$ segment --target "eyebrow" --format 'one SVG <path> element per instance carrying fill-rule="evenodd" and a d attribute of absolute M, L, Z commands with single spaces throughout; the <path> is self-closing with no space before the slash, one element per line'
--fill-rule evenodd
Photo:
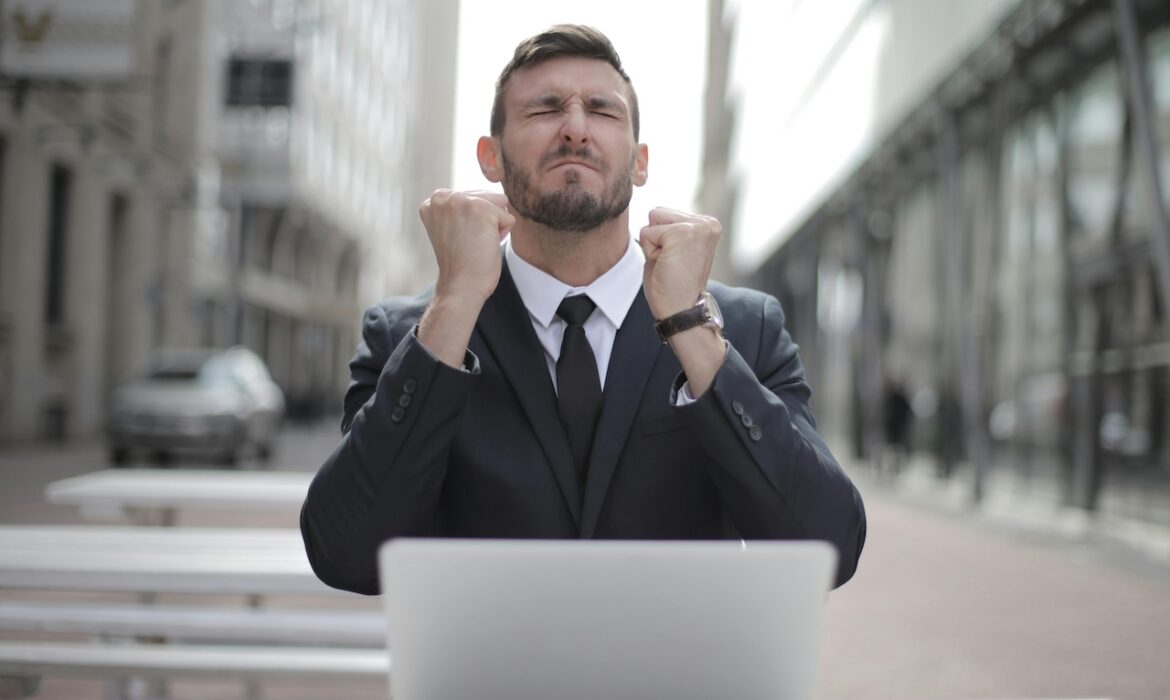
<path fill-rule="evenodd" d="M 523 105 L 523 110 L 528 111 L 537 108 L 559 108 L 565 98 L 555 93 L 548 93 L 530 100 Z M 589 109 L 606 109 L 625 113 L 620 102 L 601 96 L 592 96 L 586 99 L 586 104 Z"/>
<path fill-rule="evenodd" d="M 587 106 L 591 109 L 607 109 L 624 113 L 624 109 L 621 108 L 621 103 L 610 99 L 598 96 L 594 96 L 587 99 Z"/>
<path fill-rule="evenodd" d="M 563 98 L 556 94 L 552 93 L 548 93 L 528 101 L 522 106 L 525 111 L 540 107 L 559 107 Z"/>

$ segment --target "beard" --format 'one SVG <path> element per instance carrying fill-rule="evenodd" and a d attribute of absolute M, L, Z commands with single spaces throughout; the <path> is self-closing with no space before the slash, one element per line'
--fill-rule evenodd
<path fill-rule="evenodd" d="M 506 155 L 502 154 L 504 174 L 503 189 L 513 209 L 520 215 L 551 230 L 567 232 L 584 232 L 592 230 L 622 214 L 628 207 L 632 197 L 632 179 L 636 153 L 632 153 L 629 162 L 599 197 L 581 184 L 579 174 L 571 171 L 566 172 L 565 184 L 559 189 L 542 193 L 534 192 L 531 186 L 531 173 L 512 163 Z M 556 160 L 575 157 L 595 168 L 603 175 L 608 175 L 610 171 L 607 165 L 592 155 L 588 148 L 573 152 L 566 144 L 542 157 L 538 165 L 542 169 Z"/>

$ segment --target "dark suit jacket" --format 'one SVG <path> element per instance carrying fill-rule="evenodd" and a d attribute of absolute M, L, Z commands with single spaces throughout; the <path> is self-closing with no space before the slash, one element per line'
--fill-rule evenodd
<path fill-rule="evenodd" d="M 685 379 L 674 353 L 657 339 L 646 299 L 639 293 L 615 339 L 584 491 L 579 487 L 544 354 L 505 264 L 498 287 L 484 306 L 471 339 L 464 372 L 439 362 L 420 344 L 414 331 L 430 295 L 391 299 L 365 312 L 362 343 L 350 365 L 352 381 L 344 399 L 343 439 L 314 478 L 301 514 L 302 531 L 312 569 L 328 585 L 364 593 L 378 593 L 376 550 L 385 539 L 400 536 L 531 538 L 746 539 L 822 539 L 835 544 L 840 556 L 837 584 L 852 576 L 866 535 L 865 514 L 859 494 L 815 431 L 803 369 L 775 297 L 713 283 L 709 288 L 723 309 L 730 350 L 710 389 L 691 406 L 675 407 L 672 398 Z"/>

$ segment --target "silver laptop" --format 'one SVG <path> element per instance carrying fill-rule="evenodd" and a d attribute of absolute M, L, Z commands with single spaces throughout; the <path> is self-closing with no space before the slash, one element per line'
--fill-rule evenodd
<path fill-rule="evenodd" d="M 378 559 L 388 622 L 392 700 L 569 700 L 668 699 L 806 700 L 812 696 L 825 601 L 836 569 L 836 551 L 824 542 L 666 542 L 462 540 L 399 539 L 383 545 Z"/>

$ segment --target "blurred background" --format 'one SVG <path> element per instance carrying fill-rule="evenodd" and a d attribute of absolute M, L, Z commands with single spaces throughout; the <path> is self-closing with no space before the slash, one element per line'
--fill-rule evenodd
<path fill-rule="evenodd" d="M 388 295 L 417 293 L 431 282 L 436 268 L 416 208 L 435 187 L 486 188 L 474 157 L 474 140 L 486 132 L 494 80 L 518 41 L 556 22 L 592 23 L 612 38 L 639 93 L 651 178 L 632 203 L 634 228 L 659 204 L 719 217 L 725 233 L 714 277 L 768 291 L 780 299 L 808 372 L 819 427 L 878 510 L 914 503 L 963 522 L 998 523 L 1044 535 L 1048 547 L 1087 543 L 1155 587 L 1148 619 L 1170 621 L 1170 201 L 1170 4 L 1163 0 L 696 0 L 659 3 L 418 0 L 4 0 L 0 29 L 0 460 L 9 494 L 3 520 L 73 517 L 29 504 L 34 484 L 123 461 L 112 425 L 121 410 L 155 423 L 146 455 L 167 463 L 170 446 L 158 403 L 133 403 L 118 391 L 158 373 L 160 350 L 247 348 L 283 397 L 281 434 L 243 454 L 277 468 L 313 470 L 332 447 L 362 309 Z M 1142 666 L 1150 682 L 1128 697 L 1170 693 L 1165 676 Z M 215 416 L 241 413 L 209 399 Z"/>
<path fill-rule="evenodd" d="M 337 414 L 363 307 L 391 294 L 414 293 L 428 285 L 436 270 L 416 208 L 435 187 L 482 188 L 473 143 L 486 129 L 494 79 L 518 40 L 562 19 L 592 23 L 612 35 L 641 94 L 652 177 L 633 203 L 635 226 L 654 205 L 690 208 L 717 216 L 727 231 L 715 276 L 777 294 L 808 369 L 822 431 L 854 456 L 895 469 L 929 457 L 935 478 L 967 483 L 975 499 L 999 487 L 1076 508 L 1170 526 L 1170 335 L 1165 310 L 1170 292 L 1170 5 L 1152 1 L 1007 0 L 676 3 L 668 28 L 653 3 L 600 2 L 571 12 L 555 3 L 263 0 L 5 2 L 0 72 L 0 445 L 76 442 L 102 435 L 117 385 L 143 372 L 154 348 L 246 346 L 259 355 L 283 392 L 293 421 Z"/>

